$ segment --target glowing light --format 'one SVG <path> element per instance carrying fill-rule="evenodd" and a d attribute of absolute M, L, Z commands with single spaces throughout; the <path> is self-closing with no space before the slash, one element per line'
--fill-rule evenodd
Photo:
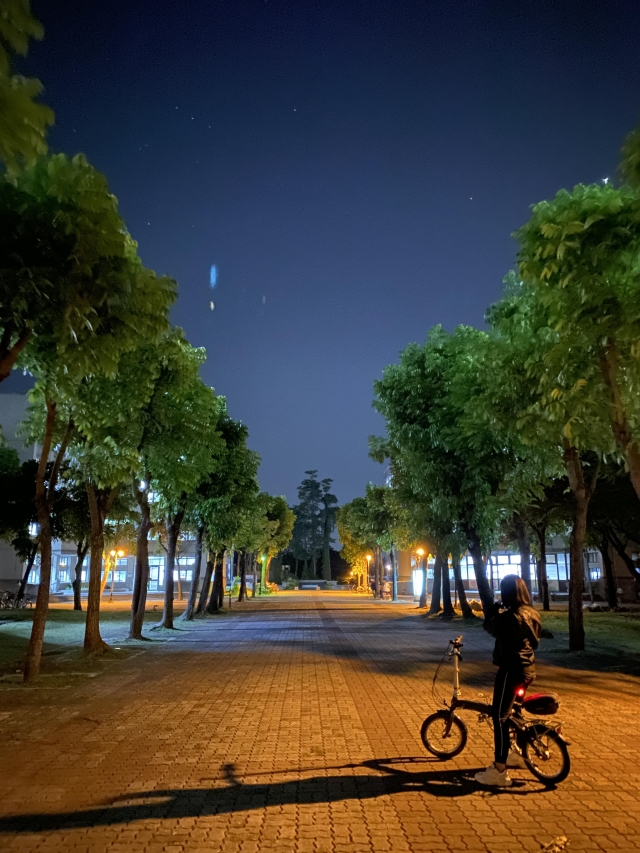
<path fill-rule="evenodd" d="M 417 550 L 416 548 L 416 553 L 421 557 L 423 556 L 425 552 L 424 551 L 422 548 L 418 548 Z"/>
<path fill-rule="evenodd" d="M 421 596 L 423 588 L 423 572 L 419 569 L 414 569 L 412 573 L 412 578 L 413 594 L 416 598 Z"/>
<path fill-rule="evenodd" d="M 217 269 L 216 265 L 211 265 L 210 270 L 210 287 L 213 288 L 216 286 L 217 280 Z"/>

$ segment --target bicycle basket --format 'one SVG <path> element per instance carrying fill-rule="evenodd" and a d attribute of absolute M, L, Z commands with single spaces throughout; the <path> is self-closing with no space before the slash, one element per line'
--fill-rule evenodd
<path fill-rule="evenodd" d="M 523 708 L 529 713 L 535 715 L 552 715 L 558 712 L 560 702 L 558 695 L 553 693 L 536 693 L 524 698 L 522 702 Z"/>

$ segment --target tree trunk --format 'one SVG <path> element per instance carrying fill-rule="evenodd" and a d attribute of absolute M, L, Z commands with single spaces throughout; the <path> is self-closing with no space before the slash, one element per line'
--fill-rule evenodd
<path fill-rule="evenodd" d="M 239 561 L 241 562 L 240 573 L 240 587 L 239 591 L 238 602 L 241 602 L 245 600 L 247 596 L 246 583 L 246 569 L 247 555 L 245 551 L 242 555 L 239 551 Z"/>
<path fill-rule="evenodd" d="M 581 459 L 577 449 L 565 441 L 564 454 L 564 462 L 575 503 L 574 507 L 573 524 L 570 541 L 569 625 L 569 646 L 572 651 L 584 650 L 585 638 L 583 620 L 584 562 L 583 555 L 587 524 L 587 518 L 589 502 L 594 489 L 597 476 L 597 468 L 590 484 L 586 483 Z"/>
<path fill-rule="evenodd" d="M 263 560 L 258 558 L 256 554 L 254 569 L 255 574 L 254 587 L 258 596 L 262 595 L 264 587 L 264 564 Z"/>
<path fill-rule="evenodd" d="M 215 561 L 215 554 L 213 561 L 211 558 L 211 554 L 209 553 L 206 564 L 204 577 L 196 611 L 196 615 L 203 613 L 208 602 L 210 591 L 214 567 Z"/>
<path fill-rule="evenodd" d="M 76 543 L 76 554 L 77 558 L 74 570 L 74 580 L 72 584 L 74 600 L 74 611 L 82 611 L 81 591 L 82 577 L 82 568 L 89 546 L 89 541 L 86 539 Z"/>
<path fill-rule="evenodd" d="M 434 575 L 431 599 L 428 615 L 436 615 L 440 612 L 441 606 L 442 584 L 443 567 L 442 565 L 443 561 L 441 556 L 437 554 L 435 559 L 434 568 Z"/>
<path fill-rule="evenodd" d="M 224 604 L 225 584 L 225 577 L 226 565 L 227 553 L 226 548 L 223 553 L 221 566 L 220 577 L 220 582 L 218 590 L 218 606 L 221 610 Z"/>
<path fill-rule="evenodd" d="M 181 618 L 185 621 L 189 621 L 193 619 L 200 576 L 203 545 L 204 527 L 200 526 L 197 531 L 194 564 L 191 586 L 186 608 Z"/>
<path fill-rule="evenodd" d="M 265 594 L 267 591 L 267 585 L 269 581 L 269 566 L 272 559 L 266 554 L 264 558 L 261 562 L 260 589 L 260 594 Z"/>
<path fill-rule="evenodd" d="M 397 562 L 394 556 L 394 546 L 392 542 L 389 553 L 392 569 L 392 600 L 397 603 L 398 599 L 398 587 L 397 566 Z"/>
<path fill-rule="evenodd" d="M 486 567 L 482 555 L 480 540 L 475 530 L 471 529 L 467 533 L 468 549 L 473 561 L 475 578 L 485 617 L 494 602 L 494 596 L 486 575 Z"/>
<path fill-rule="evenodd" d="M 601 362 L 601 371 L 609 393 L 610 424 L 615 439 L 623 454 L 628 467 L 630 480 L 637 495 L 640 500 L 640 449 L 627 418 L 627 412 L 619 381 L 619 368 L 617 347 L 612 341 L 608 341 Z"/>
<path fill-rule="evenodd" d="M 470 607 L 466 595 L 466 591 L 462 580 L 460 566 L 460 558 L 457 552 L 452 552 L 451 557 L 455 586 L 463 618 L 468 619 L 475 618 L 473 612 Z"/>
<path fill-rule="evenodd" d="M 331 581 L 330 549 L 331 529 L 329 509 L 325 505 L 324 511 L 323 542 L 322 576 L 325 581 Z"/>
<path fill-rule="evenodd" d="M 607 535 L 612 546 L 613 546 L 624 563 L 631 576 L 635 578 L 636 582 L 640 581 L 640 571 L 633 560 L 628 554 L 626 550 L 625 544 L 621 541 L 619 537 L 612 527 L 607 528 Z"/>
<path fill-rule="evenodd" d="M 614 572 L 613 562 L 609 548 L 609 542 L 606 536 L 603 536 L 600 545 L 605 573 L 606 593 L 608 605 L 611 609 L 615 609 L 618 605 L 617 592 L 617 584 Z"/>
<path fill-rule="evenodd" d="M 257 574 L 256 557 L 255 552 L 251 552 L 250 557 L 250 565 L 253 578 L 252 588 L 251 593 L 251 598 L 256 598 Z M 314 576 L 315 578 L 315 571 Z"/>
<path fill-rule="evenodd" d="M 212 614 L 219 611 L 222 587 L 223 561 L 219 558 L 219 554 L 217 554 L 214 564 L 213 583 L 213 587 L 208 605 L 207 604 L 206 612 Z"/>
<path fill-rule="evenodd" d="M 46 398 L 47 411 L 43 441 L 36 477 L 35 499 L 39 528 L 40 550 L 40 578 L 32 627 L 25 664 L 24 682 L 33 682 L 39 673 L 50 592 L 51 570 L 51 552 L 52 548 L 50 520 L 50 504 L 47 498 L 47 491 L 45 481 L 47 464 L 50 452 L 56 414 L 56 404 Z"/>
<path fill-rule="evenodd" d="M 39 544 L 39 536 L 33 542 L 32 547 L 28 555 L 28 557 L 25 570 L 21 579 L 16 596 L 17 602 L 23 599 L 30 574 L 33 567 L 38 550 Z"/>
<path fill-rule="evenodd" d="M 449 571 L 448 561 L 447 557 L 443 557 L 441 561 L 442 594 L 443 612 L 443 619 L 451 619 L 456 615 L 451 600 L 451 591 Z"/>
<path fill-rule="evenodd" d="M 546 544 L 546 524 L 536 528 L 536 533 L 538 537 L 539 549 L 540 555 L 537 564 L 538 596 L 538 601 L 542 601 L 543 611 L 550 611 L 549 593 L 547 573 Z"/>
<path fill-rule="evenodd" d="M 101 637 L 99 621 L 101 584 L 102 558 L 104 547 L 104 521 L 117 490 L 96 489 L 90 481 L 86 479 L 85 483 L 88 499 L 91 523 L 90 544 L 90 562 L 86 620 L 84 642 L 84 651 L 91 654 L 104 654 L 109 648 Z"/>
<path fill-rule="evenodd" d="M 418 606 L 420 608 L 425 608 L 427 601 L 427 585 L 428 587 L 427 571 L 428 555 L 425 553 L 421 559 L 422 588 Z"/>
<path fill-rule="evenodd" d="M 136 541 L 136 559 L 132 600 L 129 639 L 143 640 L 142 634 L 146 605 L 149 574 L 148 547 L 148 534 L 152 526 L 147 491 L 141 490 L 134 483 L 134 493 L 140 509 L 140 520 L 138 525 Z"/>
<path fill-rule="evenodd" d="M 165 574 L 165 589 L 163 613 L 162 620 L 159 627 L 167 629 L 174 629 L 174 573 L 176 552 L 181 525 L 184 514 L 184 510 L 180 509 L 175 514 L 169 513 L 165 520 L 165 526 L 167 538 L 167 566 Z"/>
<path fill-rule="evenodd" d="M 11 334 L 7 328 L 0 344 L 0 383 L 8 378 L 20 354 L 32 336 L 32 330 L 30 329 L 22 333 L 16 342 L 13 346 L 9 345 Z"/>
<path fill-rule="evenodd" d="M 513 523 L 516 534 L 517 542 L 520 556 L 521 576 L 526 585 L 530 595 L 532 595 L 531 572 L 531 550 L 529 537 L 528 537 L 525 524 L 519 513 L 514 513 L 513 518 Z"/>

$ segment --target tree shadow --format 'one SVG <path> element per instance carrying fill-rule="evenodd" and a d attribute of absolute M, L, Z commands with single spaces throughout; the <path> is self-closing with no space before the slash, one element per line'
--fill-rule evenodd
<path fill-rule="evenodd" d="M 203 817 L 294 804 L 330 803 L 348 800 L 364 800 L 413 791 L 446 798 L 483 794 L 487 796 L 512 796 L 536 794 L 546 790 L 540 783 L 519 780 L 509 789 L 490 789 L 479 786 L 472 778 L 478 769 L 432 770 L 436 760 L 425 758 L 397 757 L 366 761 L 358 765 L 349 764 L 327 769 L 354 770 L 363 769 L 362 773 L 328 775 L 276 782 L 243 783 L 232 764 L 223 765 L 221 772 L 227 787 L 148 790 L 117 798 L 89 809 L 55 813 L 32 813 L 0 818 L 0 833 L 32 833 L 128 824 L 133 821 L 178 819 Z M 305 770 L 292 770 L 297 774 Z M 318 768 L 308 768 L 317 772 Z"/>

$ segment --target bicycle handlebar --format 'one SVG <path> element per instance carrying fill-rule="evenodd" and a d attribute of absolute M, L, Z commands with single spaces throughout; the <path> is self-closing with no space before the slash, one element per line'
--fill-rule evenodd
<path fill-rule="evenodd" d="M 459 635 L 456 639 L 452 640 L 449 641 L 451 646 L 452 644 L 454 647 L 458 647 L 462 645 L 462 643 L 463 635 Z"/>

